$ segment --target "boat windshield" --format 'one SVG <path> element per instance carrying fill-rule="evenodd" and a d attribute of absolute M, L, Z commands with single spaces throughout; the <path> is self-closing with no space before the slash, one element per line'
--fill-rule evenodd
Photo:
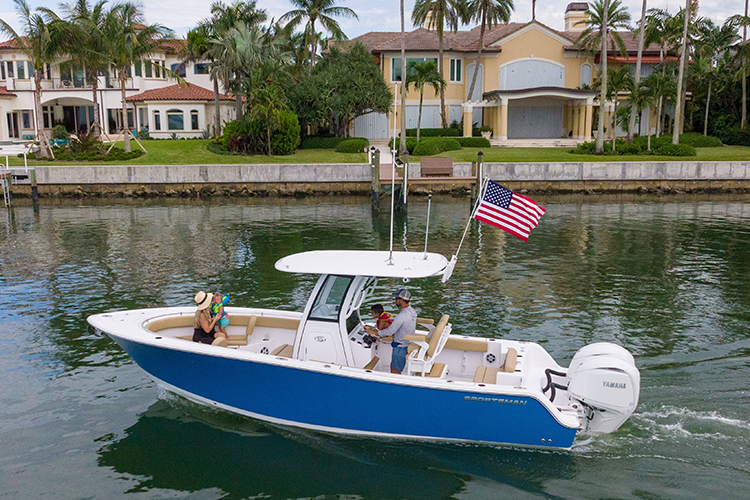
<path fill-rule="evenodd" d="M 346 327 L 348 334 L 352 334 L 357 330 L 361 323 L 359 312 L 356 309 L 346 320 Z"/>
<path fill-rule="evenodd" d="M 339 312 L 349 287 L 353 281 L 353 277 L 345 276 L 339 276 L 329 275 L 317 295 L 310 314 L 310 319 L 314 320 L 333 321 L 338 321 Z"/>

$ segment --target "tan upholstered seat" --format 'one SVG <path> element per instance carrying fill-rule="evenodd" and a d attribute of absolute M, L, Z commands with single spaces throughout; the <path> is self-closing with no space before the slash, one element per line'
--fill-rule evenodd
<path fill-rule="evenodd" d="M 379 361 L 380 358 L 377 356 L 373 356 L 373 357 L 364 367 L 365 370 L 373 370 Z"/>
<path fill-rule="evenodd" d="M 495 384 L 497 383 L 497 376 L 500 371 L 500 368 L 485 367 L 487 366 L 479 365 L 476 370 L 473 381 L 474 383 Z"/>
<path fill-rule="evenodd" d="M 447 340 L 451 330 L 449 322 L 450 315 L 443 315 L 433 331 L 428 342 L 423 335 L 405 336 L 405 339 L 412 340 L 419 347 L 407 355 L 406 365 L 405 370 L 407 374 L 413 375 L 417 373 L 425 374 L 430 372 L 434 363 L 434 359 L 440 354 Z"/>
<path fill-rule="evenodd" d="M 446 342 L 444 349 L 447 349 L 476 352 L 488 352 L 488 344 L 486 341 L 469 339 L 449 338 Z"/>
<path fill-rule="evenodd" d="M 285 344 L 280 346 L 279 346 L 272 351 L 270 355 L 291 358 L 293 353 L 293 346 L 290 344 Z"/>
<path fill-rule="evenodd" d="M 174 316 L 158 319 L 151 322 L 146 325 L 147 329 L 155 333 L 166 329 L 177 328 L 193 327 L 194 317 L 194 313 L 189 315 Z"/>
<path fill-rule="evenodd" d="M 514 348 L 509 348 L 506 354 L 506 358 L 503 367 L 503 371 L 507 373 L 511 373 L 515 371 L 516 364 L 517 360 L 517 350 Z"/>

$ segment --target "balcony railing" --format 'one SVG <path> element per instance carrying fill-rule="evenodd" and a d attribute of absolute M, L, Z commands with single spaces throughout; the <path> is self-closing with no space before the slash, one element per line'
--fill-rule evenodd
<path fill-rule="evenodd" d="M 41 84 L 43 90 L 93 90 L 88 81 L 73 80 L 69 79 L 54 78 L 52 79 L 42 79 Z M 5 81 L 8 91 L 19 90 L 35 90 L 35 83 L 33 79 L 26 79 L 10 78 Z M 121 89 L 120 80 L 111 79 L 107 82 L 105 78 L 99 78 L 99 89 Z M 125 81 L 125 89 L 130 90 L 135 89 L 134 81 L 131 78 Z"/>

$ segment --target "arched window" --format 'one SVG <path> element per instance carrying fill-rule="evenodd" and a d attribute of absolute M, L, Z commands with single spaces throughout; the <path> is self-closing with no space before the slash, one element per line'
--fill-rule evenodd
<path fill-rule="evenodd" d="M 581 66 L 580 73 L 580 87 L 587 86 L 592 86 L 592 68 L 589 63 L 585 63 Z"/>
<path fill-rule="evenodd" d="M 154 126 L 154 130 L 156 131 L 160 131 L 161 129 L 161 123 L 160 112 L 157 110 L 153 111 Z"/>
<path fill-rule="evenodd" d="M 176 109 L 171 109 L 166 111 L 168 126 L 168 130 L 184 130 L 184 114 L 182 110 Z"/>
<path fill-rule="evenodd" d="M 191 129 L 194 130 L 199 130 L 199 115 L 198 110 L 191 110 L 190 114 L 191 116 Z"/>

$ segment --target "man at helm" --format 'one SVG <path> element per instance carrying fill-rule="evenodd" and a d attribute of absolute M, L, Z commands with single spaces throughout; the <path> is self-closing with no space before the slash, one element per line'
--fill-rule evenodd
<path fill-rule="evenodd" d="M 411 295 L 409 291 L 405 289 L 401 289 L 394 293 L 395 304 L 401 310 L 393 319 L 392 323 L 389 327 L 379 331 L 374 328 L 368 326 L 366 330 L 368 334 L 379 337 L 393 336 L 393 342 L 391 343 L 392 351 L 391 372 L 400 374 L 405 368 L 407 352 L 409 341 L 404 340 L 404 335 L 414 335 L 416 331 L 417 312 L 410 306 Z"/>

